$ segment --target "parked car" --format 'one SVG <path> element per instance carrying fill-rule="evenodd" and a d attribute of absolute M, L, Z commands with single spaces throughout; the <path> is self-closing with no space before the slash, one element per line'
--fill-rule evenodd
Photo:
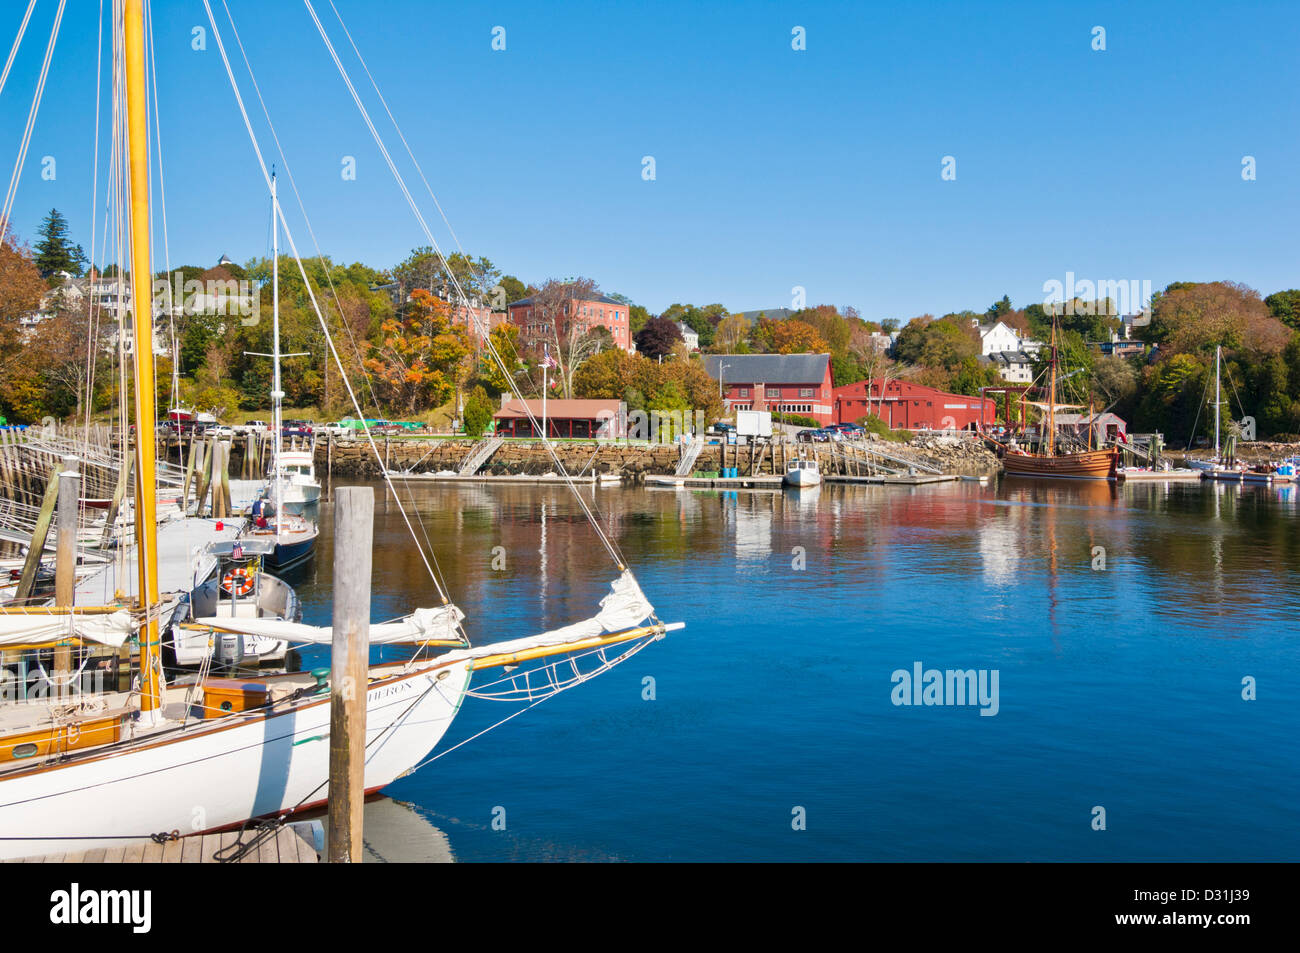
<path fill-rule="evenodd" d="M 795 437 L 796 441 L 803 443 L 825 442 L 829 439 L 825 430 L 810 428 L 798 432 Z"/>
<path fill-rule="evenodd" d="M 300 437 L 305 438 L 312 436 L 312 428 L 310 422 L 305 420 L 285 420 L 282 425 L 281 433 L 282 437 Z"/>
<path fill-rule="evenodd" d="M 829 431 L 835 431 L 843 435 L 844 439 L 860 439 L 865 436 L 865 429 L 856 423 L 841 423 L 831 424 L 822 429 Z"/>
<path fill-rule="evenodd" d="M 235 427 L 237 432 L 262 434 L 268 432 L 269 428 L 269 424 L 265 421 L 259 420 L 249 420 L 241 427 Z"/>
<path fill-rule="evenodd" d="M 717 421 L 708 428 L 708 432 L 719 434 L 725 434 L 736 430 L 735 426 L 729 422 L 725 421 Z"/>

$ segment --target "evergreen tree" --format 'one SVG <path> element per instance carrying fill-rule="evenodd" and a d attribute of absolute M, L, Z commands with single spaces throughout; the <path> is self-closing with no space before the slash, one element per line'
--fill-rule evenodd
<path fill-rule="evenodd" d="M 86 258 L 80 247 L 72 244 L 68 237 L 68 222 L 57 209 L 53 209 L 41 224 L 40 231 L 42 239 L 35 247 L 35 263 L 42 277 L 48 279 L 59 272 L 66 271 L 76 276 L 80 276 Z"/>

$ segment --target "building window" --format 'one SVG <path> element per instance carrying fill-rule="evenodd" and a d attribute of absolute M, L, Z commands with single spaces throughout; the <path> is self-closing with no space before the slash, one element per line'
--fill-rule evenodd
<path fill-rule="evenodd" d="M 810 398 L 814 396 L 814 388 L 801 388 L 799 394 L 800 398 Z"/>
<path fill-rule="evenodd" d="M 768 397 L 773 398 L 780 398 L 781 394 L 781 389 L 778 387 L 769 387 L 766 392 Z"/>
<path fill-rule="evenodd" d="M 750 389 L 743 387 L 738 389 L 738 395 L 743 398 L 746 398 L 750 396 Z"/>

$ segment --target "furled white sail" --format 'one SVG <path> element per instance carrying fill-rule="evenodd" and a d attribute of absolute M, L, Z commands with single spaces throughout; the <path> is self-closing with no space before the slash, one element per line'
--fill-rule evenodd
<path fill-rule="evenodd" d="M 450 604 L 441 607 L 418 609 L 402 619 L 394 622 L 371 624 L 369 631 L 369 644 L 406 643 L 440 640 L 455 640 L 460 637 L 456 627 L 465 616 L 457 606 Z M 257 635 L 297 643 L 329 644 L 332 639 L 332 627 L 322 627 L 271 619 L 251 618 L 203 617 L 195 620 L 198 624 L 249 635 Z"/>
<path fill-rule="evenodd" d="M 611 593 L 601 600 L 601 611 L 593 617 L 564 627 L 528 637 L 450 652 L 439 659 L 449 661 L 565 644 L 637 627 L 653 613 L 653 609 L 630 571 L 624 571 L 611 585 Z M 370 625 L 370 644 L 403 643 L 458 639 L 457 625 L 466 617 L 458 607 L 450 604 L 442 607 L 415 610 L 412 614 L 396 622 Z M 332 628 L 268 619 L 240 619 L 206 617 L 195 620 L 198 624 L 249 635 L 258 635 L 298 643 L 329 644 L 332 637 Z"/>
<path fill-rule="evenodd" d="M 80 614 L 73 616 L 52 609 L 46 614 L 0 615 L 0 646 L 13 645 L 38 645 L 51 644 L 75 637 L 118 648 L 135 632 L 135 625 L 130 612 L 124 609 L 109 614 L 91 615 Z"/>
<path fill-rule="evenodd" d="M 524 651 L 529 649 L 562 645 L 638 627 L 653 614 L 653 606 L 649 603 L 632 573 L 626 570 L 611 585 L 611 592 L 600 601 L 601 611 L 592 618 L 557 629 L 532 636 L 450 652 L 440 657 L 440 661 L 455 660 Z"/>

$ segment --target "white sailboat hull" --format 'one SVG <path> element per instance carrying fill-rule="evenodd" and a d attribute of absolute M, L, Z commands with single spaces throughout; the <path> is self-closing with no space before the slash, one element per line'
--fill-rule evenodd
<path fill-rule="evenodd" d="M 293 707 L 283 703 L 278 714 L 235 715 L 193 724 L 177 732 L 143 738 L 114 752 L 92 752 L 83 758 L 0 777 L 0 859 L 148 843 L 150 834 L 177 831 L 183 835 L 238 825 L 249 819 L 322 802 L 328 797 L 330 706 L 328 694 Z M 470 679 L 469 659 L 372 683 L 367 696 L 365 789 L 379 790 L 417 765 L 438 743 L 455 717 Z"/>

